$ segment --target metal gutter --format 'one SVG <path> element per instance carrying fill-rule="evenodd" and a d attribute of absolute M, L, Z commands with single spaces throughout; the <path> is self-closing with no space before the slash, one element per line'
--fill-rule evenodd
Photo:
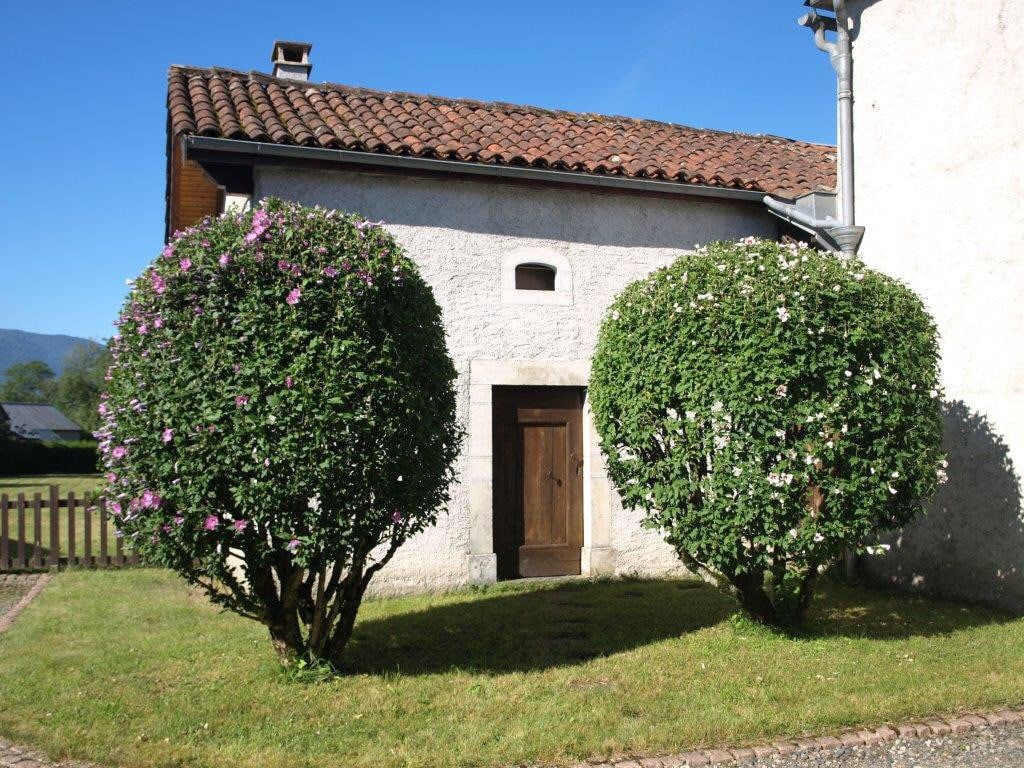
<path fill-rule="evenodd" d="M 760 203 L 765 195 L 763 191 L 718 187 L 675 182 L 526 167 L 489 164 L 302 146 L 277 144 L 193 135 L 183 136 L 184 157 L 201 162 L 283 164 L 287 161 L 302 160 L 330 165 L 393 169 L 470 176 L 496 177 L 502 179 L 617 189 L 640 192 L 715 198 Z"/>

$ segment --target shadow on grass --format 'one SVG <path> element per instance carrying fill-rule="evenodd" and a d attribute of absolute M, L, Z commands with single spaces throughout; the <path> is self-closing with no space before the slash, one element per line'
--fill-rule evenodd
<path fill-rule="evenodd" d="M 476 673 L 522 672 L 574 665 L 683 635 L 721 623 L 738 609 L 734 600 L 701 582 L 673 580 L 625 580 L 553 584 L 539 589 L 499 588 L 483 595 L 418 611 L 374 618 L 360 622 L 346 654 L 348 671 L 358 673 L 431 674 L 455 669 Z M 937 636 L 974 626 L 1010 619 L 995 611 L 881 591 L 823 583 L 804 638 L 838 636 L 885 640 L 921 636 Z"/>

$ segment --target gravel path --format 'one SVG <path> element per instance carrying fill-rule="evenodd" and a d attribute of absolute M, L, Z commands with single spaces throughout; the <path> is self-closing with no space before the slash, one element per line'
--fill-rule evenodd
<path fill-rule="evenodd" d="M 786 756 L 774 756 L 741 764 L 758 767 L 791 768 L 1024 768 L 1024 725 L 1019 724 L 993 727 L 957 735 L 922 739 L 901 739 L 866 747 L 842 747 L 837 749 Z"/>

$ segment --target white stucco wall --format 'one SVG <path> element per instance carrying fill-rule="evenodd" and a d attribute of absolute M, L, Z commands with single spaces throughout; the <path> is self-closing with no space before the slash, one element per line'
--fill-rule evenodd
<path fill-rule="evenodd" d="M 1024 457 L 1024 139 L 1024 0 L 957 0 L 953 2 L 910 2 L 906 0 L 855 0 L 855 122 L 858 222 L 868 228 L 862 251 L 868 263 L 906 281 L 923 296 L 940 327 L 946 400 L 950 481 L 937 498 L 928 517 L 903 531 L 889 557 L 867 564 L 869 572 L 885 580 L 949 596 L 980 599 L 1024 611 L 1024 525 L 1021 521 L 1020 478 Z"/>
<path fill-rule="evenodd" d="M 722 238 L 777 234 L 775 220 L 756 205 L 714 202 L 367 174 L 261 169 L 256 174 L 256 198 L 268 195 L 360 213 L 373 220 L 384 220 L 388 229 L 418 263 L 444 312 L 450 351 L 460 374 L 460 416 L 469 428 L 469 374 L 472 361 L 528 360 L 577 361 L 590 359 L 602 313 L 620 288 L 694 245 Z M 452 503 L 436 527 L 408 542 L 375 580 L 376 591 L 408 591 L 451 587 L 466 583 L 470 539 L 469 456 L 460 461 L 461 483 L 454 489 Z M 517 249 L 540 249 L 560 255 L 572 269 L 572 304 L 525 304 L 502 300 L 503 260 Z M 616 573 L 658 574 L 680 569 L 676 558 L 656 533 L 640 528 L 638 514 L 622 511 L 615 491 L 611 491 L 611 542 Z"/>

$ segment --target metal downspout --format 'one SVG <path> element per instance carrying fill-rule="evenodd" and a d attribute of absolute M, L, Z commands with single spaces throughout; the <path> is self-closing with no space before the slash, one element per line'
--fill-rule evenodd
<path fill-rule="evenodd" d="M 818 8 L 830 6 L 836 14 L 835 18 L 820 15 L 813 9 L 798 20 L 799 24 L 813 30 L 816 47 L 829 55 L 831 64 L 837 76 L 838 116 L 838 161 L 840 169 L 840 220 L 829 219 L 800 222 L 813 230 L 821 243 L 822 239 L 835 243 L 844 256 L 855 257 L 865 229 L 856 225 L 855 212 L 853 109 L 853 67 L 852 46 L 846 0 L 807 0 L 806 4 Z M 766 205 L 778 215 L 800 221 L 799 213 L 793 205 L 766 198 Z M 830 31 L 836 33 L 836 41 L 831 43 L 825 35 Z"/>

